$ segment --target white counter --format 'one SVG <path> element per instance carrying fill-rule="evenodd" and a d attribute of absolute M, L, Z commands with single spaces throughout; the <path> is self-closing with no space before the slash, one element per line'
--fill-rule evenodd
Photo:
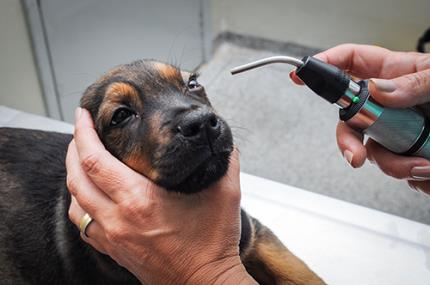
<path fill-rule="evenodd" d="M 298 256 L 302 259 L 329 284 L 368 285 L 381 285 L 385 284 L 396 285 L 426 285 L 430 284 L 430 226 L 335 199 L 331 198 L 265 179 L 242 173 L 241 182 L 243 195 L 242 204 L 247 211 L 266 225 Z"/>

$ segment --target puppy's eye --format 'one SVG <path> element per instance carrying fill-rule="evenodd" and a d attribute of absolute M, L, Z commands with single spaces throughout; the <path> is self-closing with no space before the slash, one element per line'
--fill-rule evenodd
<path fill-rule="evenodd" d="M 197 75 L 195 74 L 191 74 L 188 81 L 188 87 L 190 90 L 200 87 L 200 85 L 197 81 Z"/>
<path fill-rule="evenodd" d="M 111 120 L 111 126 L 115 126 L 123 122 L 128 119 L 135 114 L 133 111 L 127 108 L 120 108 L 116 110 Z"/>

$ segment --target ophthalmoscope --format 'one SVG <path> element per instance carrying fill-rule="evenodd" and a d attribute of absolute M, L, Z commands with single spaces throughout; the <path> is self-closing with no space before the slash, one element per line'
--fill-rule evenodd
<path fill-rule="evenodd" d="M 378 103 L 372 98 L 368 88 L 368 80 L 362 80 L 357 82 L 353 80 L 350 75 L 336 67 L 310 56 L 300 59 L 284 56 L 274 56 L 233 68 L 230 73 L 235 74 L 269 64 L 276 63 L 285 63 L 296 66 L 295 73 L 305 84 L 318 95 L 329 102 L 338 106 L 340 119 L 354 129 L 367 135 L 388 149 L 397 154 L 417 156 L 430 159 L 430 144 L 429 140 L 430 126 L 428 118 L 419 110 L 415 108 L 387 108 Z"/>

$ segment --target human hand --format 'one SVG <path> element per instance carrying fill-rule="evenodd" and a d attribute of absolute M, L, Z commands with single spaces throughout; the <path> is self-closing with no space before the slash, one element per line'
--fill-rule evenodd
<path fill-rule="evenodd" d="M 256 284 L 247 273 L 239 258 L 240 218 L 240 204 L 239 157 L 236 149 L 232 155 L 229 170 L 223 178 L 208 189 L 194 195 L 185 195 L 166 191 L 131 169 L 111 155 L 104 147 L 98 137 L 89 114 L 85 109 L 78 109 L 75 129 L 74 140 L 70 143 L 66 161 L 67 169 L 67 185 L 73 199 L 69 211 L 70 218 L 75 225 L 79 225 L 80 220 L 86 212 L 94 219 L 87 229 L 84 239 L 97 250 L 110 256 L 118 263 L 126 268 L 145 284 Z"/>
<path fill-rule="evenodd" d="M 430 105 L 425 103 L 430 102 L 430 55 L 412 52 L 395 52 L 375 46 L 344 44 L 315 55 L 316 58 L 336 66 L 361 79 L 371 79 L 369 83 L 369 90 L 375 100 L 387 107 L 401 108 L 419 105 L 426 111 Z M 372 163 L 376 163 L 384 173 L 395 178 L 408 180 L 408 184 L 414 189 L 418 189 L 430 194 L 430 167 L 430 161 L 417 157 L 407 157 L 394 154 L 371 139 L 368 139 L 367 143 L 363 146 L 363 135 L 352 129 L 343 122 L 339 122 L 336 133 L 338 146 L 347 161 L 355 168 L 363 165 L 367 156 Z M 290 76 L 296 84 L 303 84 L 293 72 Z M 428 116 L 430 112 L 426 112 Z"/>

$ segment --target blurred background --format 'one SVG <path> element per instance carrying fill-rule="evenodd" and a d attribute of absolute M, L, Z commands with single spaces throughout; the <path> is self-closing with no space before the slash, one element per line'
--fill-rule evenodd
<path fill-rule="evenodd" d="M 275 65 L 234 77 L 229 74 L 229 68 L 263 57 L 278 54 L 302 57 L 342 43 L 372 44 L 400 51 L 415 51 L 419 39 L 430 26 L 430 0 L 368 0 L 356 1 L 334 0 L 317 1 L 281 0 L 152 0 L 74 0 L 0 0 L 0 7 L 0 105 L 72 123 L 74 111 L 85 88 L 111 67 L 140 58 L 152 58 L 168 62 L 189 70 L 198 69 L 211 101 L 231 125 L 241 152 L 242 171 L 354 203 L 430 224 L 430 197 L 409 190 L 406 183 L 383 176 L 376 167 L 367 164 L 359 170 L 351 170 L 336 148 L 335 129 L 337 118 L 336 108 L 325 103 L 303 87 L 294 86 L 287 75 L 292 68 L 282 65 Z"/>

